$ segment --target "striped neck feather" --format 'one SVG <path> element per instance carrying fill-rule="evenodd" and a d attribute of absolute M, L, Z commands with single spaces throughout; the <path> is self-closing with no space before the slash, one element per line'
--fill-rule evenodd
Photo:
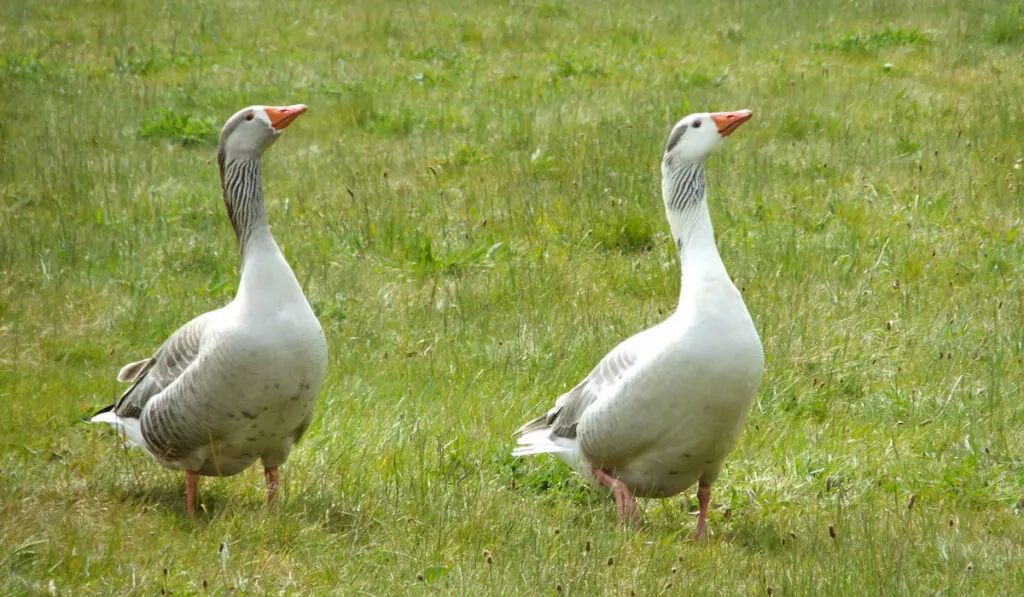
<path fill-rule="evenodd" d="M 223 198 L 228 215 L 236 235 L 240 251 L 244 255 L 248 241 L 254 230 L 267 225 L 267 219 L 263 199 L 261 166 L 263 161 L 259 158 L 231 158 L 222 151 L 217 155 L 221 174 Z"/>

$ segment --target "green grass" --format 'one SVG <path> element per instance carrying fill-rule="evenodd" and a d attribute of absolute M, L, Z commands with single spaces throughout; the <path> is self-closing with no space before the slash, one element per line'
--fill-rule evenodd
<path fill-rule="evenodd" d="M 147 115 L 136 131 L 137 136 L 142 139 L 157 140 L 164 140 L 186 146 L 199 145 L 203 144 L 216 147 L 219 136 L 219 127 L 210 120 L 193 117 L 178 110 L 166 108 L 161 108 Z"/>
<path fill-rule="evenodd" d="M 827 5 L 806 0 L 713 3 L 429 0 L 425 2 L 11 2 L 0 6 L 0 411 L 0 592 L 6 595 L 65 594 L 701 594 L 716 595 L 1015 594 L 1024 586 L 1024 231 L 1024 83 L 1019 6 L 990 1 L 950 3 L 898 0 Z M 644 530 L 618 529 L 613 504 L 552 459 L 512 460 L 510 432 L 578 381 L 615 342 L 665 317 L 678 297 L 678 266 L 660 200 L 659 161 L 670 125 L 693 110 L 741 108 L 756 114 L 709 163 L 711 207 L 721 252 L 762 334 L 769 366 L 748 424 L 715 489 L 709 542 L 693 543 L 693 494 L 644 503 Z M 82 423 L 85 415 L 119 395 L 119 365 L 146 356 L 183 321 L 231 300 L 237 283 L 237 252 L 220 198 L 213 143 L 219 123 L 245 105 L 300 103 L 311 108 L 269 152 L 264 170 L 270 222 L 326 330 L 332 362 L 312 428 L 283 470 L 284 501 L 268 511 L 259 469 L 201 484 L 202 513 L 192 522 L 184 513 L 184 477 L 119 448 L 112 432 Z"/>
<path fill-rule="evenodd" d="M 851 32 L 837 41 L 818 44 L 819 49 L 833 49 L 846 52 L 852 52 L 857 51 L 868 52 L 905 46 L 924 44 L 928 42 L 928 37 L 915 28 L 908 30 L 901 28 L 894 28 L 890 25 L 883 29 L 863 34 L 856 32 Z"/>
<path fill-rule="evenodd" d="M 996 16 L 988 30 L 988 39 L 996 43 L 1007 44 L 1018 42 L 1024 38 L 1024 3 L 1019 2 L 1004 6 Z"/>

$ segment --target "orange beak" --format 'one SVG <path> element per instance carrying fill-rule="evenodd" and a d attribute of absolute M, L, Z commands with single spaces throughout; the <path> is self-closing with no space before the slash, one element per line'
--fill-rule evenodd
<path fill-rule="evenodd" d="M 719 134 L 724 138 L 729 135 L 744 122 L 748 120 L 752 117 L 752 111 L 745 109 L 740 111 L 711 113 L 710 117 L 717 124 Z"/>
<path fill-rule="evenodd" d="M 270 119 L 271 123 L 275 130 L 281 131 L 299 116 L 307 110 L 307 106 L 302 104 L 279 107 L 266 107 L 265 111 Z"/>

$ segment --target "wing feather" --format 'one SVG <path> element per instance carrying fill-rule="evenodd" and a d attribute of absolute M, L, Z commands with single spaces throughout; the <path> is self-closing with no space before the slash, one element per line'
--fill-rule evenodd
<path fill-rule="evenodd" d="M 621 343 L 605 356 L 583 381 L 557 399 L 554 407 L 545 414 L 528 422 L 515 432 L 513 436 L 522 437 L 528 433 L 540 430 L 548 429 L 552 435 L 569 439 L 575 439 L 577 426 L 584 412 L 601 397 L 604 391 L 617 383 L 638 362 L 638 340 L 642 335 L 637 335 Z"/>
<path fill-rule="evenodd" d="M 117 381 L 124 382 L 133 382 L 149 368 L 155 360 L 151 357 L 125 365 L 119 372 L 117 377 Z"/>
<path fill-rule="evenodd" d="M 115 404 L 100 411 L 100 413 L 111 410 L 121 418 L 139 418 L 150 399 L 164 390 L 188 369 L 198 356 L 204 332 L 209 320 L 207 313 L 192 320 L 180 328 L 171 335 L 150 359 L 146 359 L 129 364 L 122 368 L 118 376 L 119 381 L 134 381 Z"/>

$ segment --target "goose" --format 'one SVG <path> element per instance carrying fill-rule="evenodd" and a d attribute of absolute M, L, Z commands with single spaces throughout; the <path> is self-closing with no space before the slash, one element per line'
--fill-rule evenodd
<path fill-rule="evenodd" d="M 699 511 L 696 538 L 704 537 L 712 486 L 736 441 L 757 393 L 764 366 L 763 348 L 754 323 L 717 250 L 706 198 L 705 159 L 736 129 L 753 116 L 750 110 L 692 114 L 679 121 L 671 131 L 662 161 L 662 189 L 665 208 L 683 270 L 678 307 L 666 320 L 621 342 L 577 385 L 558 398 L 551 410 L 521 426 L 514 434 L 518 439 L 513 456 L 552 453 L 596 486 L 610 490 L 617 504 L 619 519 L 630 524 L 640 520 L 634 497 L 672 497 L 698 482 Z"/>
<path fill-rule="evenodd" d="M 198 476 L 231 476 L 243 471 L 259 457 L 264 467 L 268 503 L 275 503 L 279 480 L 279 468 L 311 423 L 318 393 L 327 371 L 327 347 L 324 333 L 300 286 L 270 231 L 262 193 L 262 155 L 291 123 L 307 110 L 305 104 L 280 107 L 251 106 L 234 114 L 222 128 L 217 155 L 224 203 L 238 242 L 242 266 L 236 298 L 222 308 L 202 314 L 175 331 L 151 357 L 123 366 L 116 379 L 132 384 L 115 403 L 97 412 L 89 421 L 109 424 L 127 438 L 127 443 L 142 447 L 162 466 L 185 471 L 188 515 L 194 515 Z"/>

